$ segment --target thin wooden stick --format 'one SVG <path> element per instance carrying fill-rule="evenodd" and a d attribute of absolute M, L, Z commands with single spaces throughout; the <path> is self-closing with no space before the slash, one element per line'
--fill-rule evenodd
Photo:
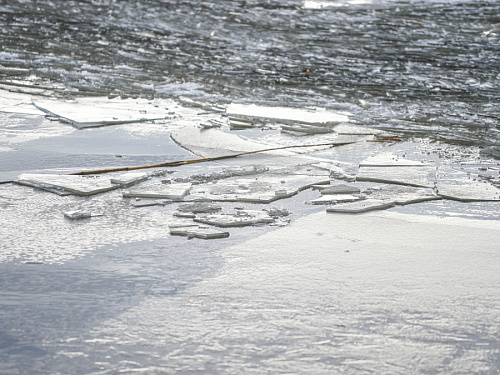
<path fill-rule="evenodd" d="M 294 148 L 316 147 L 325 146 L 329 146 L 333 147 L 347 145 L 355 143 L 357 142 L 352 142 L 334 143 L 336 142 L 328 143 L 284 146 L 280 147 L 257 150 L 228 155 L 195 159 L 182 160 L 151 165 L 130 167 L 125 167 L 106 169 L 85 171 L 72 173 L 68 175 L 84 175 L 101 174 L 113 172 L 128 171 L 152 168 L 171 167 L 175 167 L 190 164 L 221 160 L 243 156 L 258 153 Z"/>

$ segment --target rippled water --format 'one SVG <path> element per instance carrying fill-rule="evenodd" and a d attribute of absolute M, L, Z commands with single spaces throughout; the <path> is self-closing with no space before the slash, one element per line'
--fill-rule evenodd
<path fill-rule="evenodd" d="M 26 85 L 48 88 L 52 95 L 112 95 L 154 97 L 196 96 L 216 102 L 238 101 L 261 102 L 293 106 L 318 105 L 329 108 L 349 107 L 358 122 L 431 138 L 480 146 L 493 153 L 500 143 L 499 125 L 500 73 L 500 3 L 496 1 L 391 1 L 387 0 L 297 1 L 248 0 L 234 1 L 119 1 L 95 0 L 89 1 L 2 1 L 0 17 L 2 47 L 0 54 L 0 85 L 12 90 L 26 89 Z"/>

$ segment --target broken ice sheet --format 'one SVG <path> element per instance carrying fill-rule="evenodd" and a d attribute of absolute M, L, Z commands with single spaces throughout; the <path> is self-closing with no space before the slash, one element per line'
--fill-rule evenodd
<path fill-rule="evenodd" d="M 311 204 L 318 205 L 328 205 L 340 203 L 352 202 L 364 199 L 363 197 L 349 194 L 334 194 L 330 195 L 323 195 L 320 197 L 310 201 Z"/>
<path fill-rule="evenodd" d="M 486 182 L 469 182 L 469 183 L 449 185 L 443 184 L 438 184 L 438 194 L 444 198 L 454 200 L 466 202 L 491 201 L 500 201 L 500 189 L 493 185 Z"/>
<path fill-rule="evenodd" d="M 384 184 L 382 185 L 367 189 L 363 193 L 369 197 L 369 199 L 375 199 L 387 201 L 393 201 L 398 205 L 404 205 L 425 202 L 425 201 L 438 200 L 443 199 L 434 193 L 433 189 L 429 188 L 424 188 L 409 186 L 405 186 L 389 184 Z"/>
<path fill-rule="evenodd" d="M 0 89 L 0 112 L 5 112 L 23 114 L 36 115 L 40 115 L 42 116 L 46 114 L 33 106 L 31 96 L 26 94 L 12 92 Z"/>
<path fill-rule="evenodd" d="M 191 183 L 163 183 L 159 183 L 149 184 L 150 185 L 139 186 L 132 190 L 123 192 L 123 197 L 130 198 L 146 198 L 163 199 L 182 200 L 189 192 L 191 188 Z"/>
<path fill-rule="evenodd" d="M 357 125 L 350 124 L 346 124 L 342 123 L 337 125 L 333 129 L 336 133 L 344 135 L 387 135 L 389 134 L 385 131 L 378 129 Z"/>
<path fill-rule="evenodd" d="M 410 160 L 391 152 L 385 152 L 368 158 L 360 162 L 359 166 L 362 167 L 417 167 L 427 165 L 430 163 L 419 161 Z"/>
<path fill-rule="evenodd" d="M 396 202 L 392 201 L 375 199 L 365 199 L 365 200 L 349 203 L 339 204 L 331 206 L 326 209 L 327 212 L 340 213 L 359 213 L 366 212 L 374 210 L 380 210 L 389 208 L 394 206 Z"/>
<path fill-rule="evenodd" d="M 191 195 L 195 197 L 218 201 L 257 203 L 269 203 L 281 199 L 290 197 L 307 188 L 314 184 L 324 183 L 325 177 L 319 176 L 265 173 L 254 177 L 237 177 L 229 178 L 202 185 L 197 185 L 192 188 Z"/>
<path fill-rule="evenodd" d="M 216 212 L 221 210 L 222 208 L 221 206 L 210 203 L 204 202 L 195 202 L 193 203 L 180 205 L 178 208 L 178 211 L 186 213 L 195 213 L 193 214 L 202 213 L 211 213 Z"/>
<path fill-rule="evenodd" d="M 229 237 L 229 233 L 215 229 L 203 226 L 197 225 L 170 225 L 170 235 L 185 236 L 189 238 L 210 239 L 226 238 Z"/>
<path fill-rule="evenodd" d="M 111 178 L 110 181 L 112 183 L 121 185 L 121 187 L 128 187 L 135 184 L 143 181 L 147 179 L 148 178 L 148 174 L 147 173 L 137 172 L 129 172 L 127 173 L 121 174 Z"/>
<path fill-rule="evenodd" d="M 36 108 L 46 113 L 56 117 L 79 128 L 85 128 L 155 120 L 165 119 L 169 117 L 168 107 L 173 107 L 176 103 L 172 101 L 161 100 L 157 99 L 151 101 L 143 99 L 110 99 L 106 97 L 92 97 L 90 98 L 80 98 L 72 100 L 52 99 L 43 100 L 39 99 L 33 102 Z"/>
<path fill-rule="evenodd" d="M 466 202 L 483 201 L 500 201 L 500 189 L 487 180 L 481 181 L 479 175 L 468 172 L 470 171 L 463 170 L 450 166 L 443 166 L 438 169 L 437 184 L 437 193 L 444 198 L 454 200 Z"/>
<path fill-rule="evenodd" d="M 397 166 L 385 167 L 363 167 L 365 166 L 359 168 L 356 178 L 357 181 L 366 181 L 397 184 L 420 187 L 434 187 L 436 176 L 436 167 L 432 166 L 413 166 L 403 167 Z"/>
<path fill-rule="evenodd" d="M 335 184 L 333 185 L 317 185 L 317 188 L 319 188 L 322 195 L 339 194 L 359 194 L 361 190 L 357 187 L 352 185 L 339 184 Z"/>
<path fill-rule="evenodd" d="M 201 129 L 197 127 L 186 127 L 172 131 L 171 138 L 182 147 L 194 153 L 203 157 L 217 157 L 227 155 L 236 154 L 244 152 L 249 152 L 278 147 L 280 145 L 271 145 L 259 143 L 244 139 L 234 134 L 227 133 L 217 129 Z M 286 157 L 289 162 L 303 162 L 303 158 L 295 153 L 285 150 L 277 150 L 264 153 L 268 157 L 273 156 Z"/>
<path fill-rule="evenodd" d="M 233 214 L 213 214 L 201 216 L 194 218 L 194 221 L 223 228 L 234 227 L 240 227 L 261 224 L 269 224 L 274 222 L 275 218 L 269 215 L 267 211 L 249 210 L 238 210 Z"/>
<path fill-rule="evenodd" d="M 349 121 L 349 113 L 341 112 L 333 112 L 321 108 L 311 109 L 305 109 L 285 107 L 260 106 L 253 104 L 230 104 L 227 108 L 226 112 L 228 115 L 267 119 L 282 122 L 290 122 L 312 124 L 335 124 L 341 122 L 345 122 Z"/>
<path fill-rule="evenodd" d="M 47 191 L 61 195 L 65 195 L 72 194 L 82 196 L 86 196 L 93 195 L 113 190 L 121 187 L 121 185 L 111 183 L 109 177 L 101 176 L 58 175 L 51 174 L 21 174 L 15 182 L 20 185 L 28 186 Z"/>

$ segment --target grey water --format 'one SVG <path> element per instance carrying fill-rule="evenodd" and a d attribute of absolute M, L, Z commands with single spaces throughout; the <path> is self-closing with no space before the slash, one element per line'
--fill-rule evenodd
<path fill-rule="evenodd" d="M 213 102 L 243 101 L 299 107 L 318 106 L 335 109 L 348 108 L 358 123 L 393 130 L 403 134 L 458 144 L 474 145 L 497 155 L 500 143 L 499 122 L 500 76 L 500 2 L 496 0 L 467 1 L 432 0 L 300 1 L 296 0 L 174 1 L 149 0 L 137 1 L 111 0 L 74 1 L 41 0 L 33 1 L 0 1 L 0 85 L 13 90 L 28 86 L 48 89 L 49 93 L 56 96 L 105 95 L 131 97 L 176 97 L 185 95 Z"/>

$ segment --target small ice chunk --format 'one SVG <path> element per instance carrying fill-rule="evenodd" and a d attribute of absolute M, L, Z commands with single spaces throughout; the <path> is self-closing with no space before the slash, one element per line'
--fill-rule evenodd
<path fill-rule="evenodd" d="M 264 211 L 250 210 L 240 210 L 233 214 L 217 214 L 204 216 L 195 218 L 194 220 L 201 223 L 221 227 L 238 227 L 254 225 L 259 224 L 268 224 L 272 223 L 276 220 L 268 214 L 268 213 Z"/>
<path fill-rule="evenodd" d="M 170 235 L 185 236 L 189 238 L 211 239 L 228 238 L 230 233 L 206 227 L 197 225 L 186 225 L 182 226 L 170 226 Z"/>
<path fill-rule="evenodd" d="M 129 172 L 114 177 L 114 178 L 109 179 L 111 183 L 121 185 L 121 187 L 128 187 L 145 180 L 149 177 L 147 173 L 135 172 Z"/>
<path fill-rule="evenodd" d="M 380 210 L 389 208 L 395 205 L 394 201 L 381 200 L 371 199 L 367 199 L 361 201 L 349 203 L 340 204 L 328 207 L 326 210 L 327 212 L 342 213 L 360 213 L 375 210 Z"/>
<path fill-rule="evenodd" d="M 347 194 L 333 194 L 331 195 L 324 195 L 318 198 L 311 201 L 312 204 L 317 205 L 328 205 L 340 203 L 352 202 L 357 201 L 363 199 L 363 197 Z"/>
<path fill-rule="evenodd" d="M 176 184 L 175 183 L 171 184 L 159 184 L 142 187 L 139 187 L 134 190 L 128 191 L 123 192 L 123 197 L 132 198 L 149 198 L 164 199 L 181 200 L 188 194 L 190 190 L 192 185 L 189 183 L 180 183 Z"/>
<path fill-rule="evenodd" d="M 339 184 L 335 185 L 323 185 L 323 187 L 320 187 L 320 192 L 322 195 L 341 194 L 358 194 L 360 193 L 360 189 L 354 186 L 342 184 Z"/>
<path fill-rule="evenodd" d="M 223 208 L 220 206 L 214 204 L 201 202 L 196 202 L 194 203 L 181 205 L 178 209 L 178 211 L 183 212 L 187 212 L 196 214 L 197 213 L 210 213 L 219 211 Z"/>
<path fill-rule="evenodd" d="M 91 213 L 81 210 L 76 210 L 74 211 L 70 211 L 64 212 L 64 216 L 69 219 L 72 220 L 80 220 L 89 218 L 92 216 Z"/>

